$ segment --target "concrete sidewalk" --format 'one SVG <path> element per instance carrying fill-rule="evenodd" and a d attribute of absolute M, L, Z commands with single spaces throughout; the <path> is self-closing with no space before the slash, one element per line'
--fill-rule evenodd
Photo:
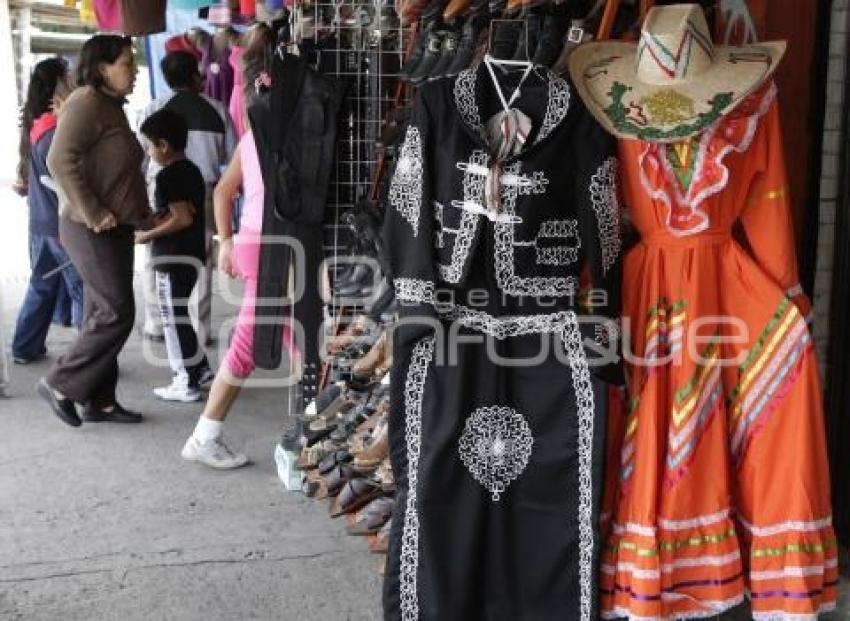
<path fill-rule="evenodd" d="M 329 519 L 326 505 L 283 490 L 276 476 L 272 450 L 286 419 L 286 389 L 247 389 L 237 402 L 226 429 L 235 446 L 244 449 L 255 463 L 239 471 L 221 472 L 182 462 L 178 454 L 200 411 L 202 404 L 172 405 L 154 400 L 150 388 L 167 383 L 170 373 L 145 362 L 140 337 L 134 333 L 121 358 L 120 402 L 145 414 L 146 420 L 139 426 L 85 425 L 77 430 L 63 425 L 34 395 L 33 386 L 51 362 L 12 367 L 11 397 L 0 402 L 0 619 L 43 620 L 300 620 L 375 620 L 380 618 L 380 579 L 377 573 L 378 557 L 368 552 L 365 539 L 346 536 L 342 523 Z M 8 338 L 23 289 L 19 279 L 4 281 L 4 329 Z M 73 336 L 73 331 L 53 328 L 48 344 L 52 358 Z M 235 310 L 218 299 L 215 306 L 216 326 Z M 151 352 L 164 357 L 164 347 L 155 344 Z"/>

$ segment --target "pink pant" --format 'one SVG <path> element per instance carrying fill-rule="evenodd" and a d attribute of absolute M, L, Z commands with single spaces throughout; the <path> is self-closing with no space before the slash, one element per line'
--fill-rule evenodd
<path fill-rule="evenodd" d="M 247 230 L 243 228 L 234 240 L 233 259 L 234 265 L 239 277 L 244 283 L 244 291 L 240 310 L 229 348 L 222 362 L 234 377 L 242 379 L 249 376 L 255 368 L 253 356 L 253 343 L 258 273 L 261 244 L 260 242 L 261 234 L 255 231 Z M 298 357 L 299 353 L 295 345 L 290 327 L 286 324 L 283 329 L 283 345 L 293 359 Z"/>

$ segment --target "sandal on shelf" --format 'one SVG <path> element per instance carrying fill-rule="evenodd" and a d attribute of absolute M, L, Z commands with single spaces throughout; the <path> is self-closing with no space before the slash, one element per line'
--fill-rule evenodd
<path fill-rule="evenodd" d="M 338 495 L 344 486 L 350 481 L 354 479 L 363 477 L 363 475 L 349 466 L 343 464 L 335 467 L 329 472 L 325 478 L 325 482 L 327 487 L 328 496 L 334 497 Z"/>
<path fill-rule="evenodd" d="M 394 494 L 396 490 L 395 480 L 389 457 L 387 457 L 378 467 L 374 474 L 373 478 L 381 483 L 382 487 L 387 494 L 390 495 Z"/>
<path fill-rule="evenodd" d="M 388 553 L 389 541 L 393 520 L 391 517 L 377 534 L 368 536 L 368 546 L 371 553 L 382 554 Z"/>
<path fill-rule="evenodd" d="M 328 455 L 323 444 L 314 444 L 314 445 L 303 448 L 296 462 L 297 467 L 303 471 L 308 471 L 317 468 Z"/>
<path fill-rule="evenodd" d="M 350 462 L 353 456 L 345 449 L 340 449 L 330 454 L 326 454 L 322 460 L 317 465 L 319 473 L 326 476 L 336 466 Z"/>
<path fill-rule="evenodd" d="M 388 424 L 384 424 L 376 428 L 373 434 L 371 442 L 367 448 L 357 454 L 352 463 L 353 466 L 358 469 L 373 469 L 378 467 L 389 455 L 389 441 Z"/>
<path fill-rule="evenodd" d="M 392 516 L 395 506 L 395 500 L 389 497 L 381 497 L 372 501 L 357 513 L 362 518 L 353 524 L 347 525 L 347 531 L 349 535 L 356 536 L 365 536 L 378 533 L 381 529 Z"/>
<path fill-rule="evenodd" d="M 358 510 L 373 500 L 384 495 L 379 482 L 366 478 L 354 478 L 345 483 L 335 500 L 331 506 L 330 515 L 335 518 L 347 513 Z"/>
<path fill-rule="evenodd" d="M 306 474 L 302 487 L 306 495 L 314 499 L 319 500 L 327 497 L 327 489 L 323 478 L 318 475 L 317 471 L 313 470 Z"/>

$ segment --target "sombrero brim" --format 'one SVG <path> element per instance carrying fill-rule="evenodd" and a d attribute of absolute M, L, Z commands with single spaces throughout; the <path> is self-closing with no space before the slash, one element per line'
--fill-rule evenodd
<path fill-rule="evenodd" d="M 662 83 L 652 83 L 640 80 L 636 73 L 637 43 L 607 41 L 585 43 L 572 52 L 569 62 L 570 73 L 577 90 L 591 113 L 609 132 L 620 138 L 664 142 L 680 141 L 701 132 L 727 113 L 768 79 L 775 70 L 786 49 L 785 41 L 739 46 L 716 46 L 712 65 L 692 79 L 680 79 Z"/>

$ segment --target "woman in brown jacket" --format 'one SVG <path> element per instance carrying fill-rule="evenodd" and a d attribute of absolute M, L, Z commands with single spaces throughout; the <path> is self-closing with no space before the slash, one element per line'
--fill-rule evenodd
<path fill-rule="evenodd" d="M 60 239 L 85 284 L 84 322 L 76 340 L 54 364 L 48 375 L 39 381 L 36 390 L 63 422 L 78 427 L 82 421 L 132 423 L 141 421 L 141 415 L 124 409 L 116 400 L 118 369 L 117 358 L 132 330 L 135 314 L 133 286 L 134 229 L 149 213 L 142 169 L 143 151 L 130 128 L 123 110 L 125 99 L 133 90 L 137 71 L 130 37 L 98 35 L 88 40 L 81 49 L 76 88 L 61 110 L 56 132 L 48 157 L 48 167 L 59 188 Z M 75 403 L 85 404 L 81 421 Z"/>

